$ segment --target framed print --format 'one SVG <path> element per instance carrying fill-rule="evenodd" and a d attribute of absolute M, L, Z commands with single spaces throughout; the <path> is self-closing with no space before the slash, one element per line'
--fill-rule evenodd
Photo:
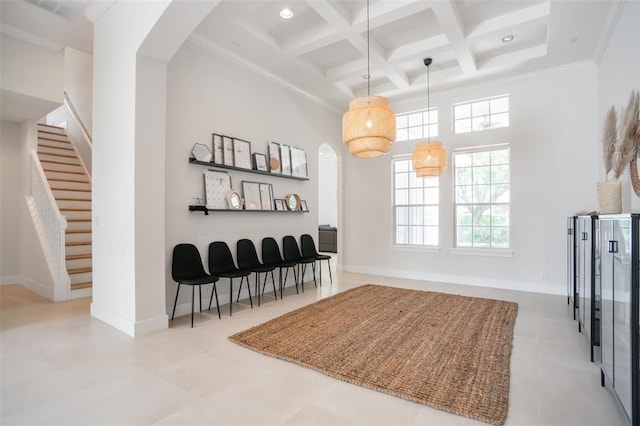
<path fill-rule="evenodd" d="M 285 200 L 283 199 L 276 199 L 274 200 L 275 204 L 275 209 L 278 211 L 286 211 L 287 209 L 285 205 Z"/>
<path fill-rule="evenodd" d="M 273 173 L 281 173 L 281 161 L 280 148 L 280 144 L 273 142 L 268 142 L 269 166 L 269 170 Z"/>
<path fill-rule="evenodd" d="M 255 170 L 264 171 L 268 171 L 267 166 L 267 159 L 266 155 L 258 153 L 254 153 L 253 156 L 254 164 L 254 168 Z"/>
<path fill-rule="evenodd" d="M 220 171 L 210 170 L 205 170 L 204 173 L 206 209 L 227 209 L 228 207 L 226 196 L 231 189 L 231 178 L 229 173 Z"/>
<path fill-rule="evenodd" d="M 222 164 L 226 166 L 234 166 L 234 161 L 233 138 L 226 136 L 222 136 L 223 146 L 223 160 Z"/>
<path fill-rule="evenodd" d="M 241 210 L 242 208 L 242 198 L 241 198 L 239 193 L 236 191 L 232 190 L 227 193 L 226 197 L 229 209 Z"/>
<path fill-rule="evenodd" d="M 245 203 L 245 210 L 262 210 L 260 184 L 256 182 L 242 181 L 242 187 Z"/>
<path fill-rule="evenodd" d="M 233 141 L 233 153 L 234 163 L 233 165 L 237 168 L 252 169 L 251 158 L 251 142 L 240 139 L 234 138 Z"/>
<path fill-rule="evenodd" d="M 281 145 L 280 148 L 280 152 L 281 160 L 280 158 L 282 174 L 287 175 L 291 175 L 291 166 L 290 147 L 286 145 Z"/>
<path fill-rule="evenodd" d="M 309 211 L 307 205 L 306 200 L 301 200 L 300 205 L 300 210 L 306 212 L 308 212 Z"/>
<path fill-rule="evenodd" d="M 273 210 L 273 198 L 272 185 L 270 184 L 260 183 L 260 193 L 262 210 Z"/>
<path fill-rule="evenodd" d="M 296 194 L 287 194 L 285 198 L 285 204 L 288 210 L 295 211 L 299 211 L 300 209 L 300 197 Z"/>
<path fill-rule="evenodd" d="M 211 162 L 212 155 L 207 146 L 203 144 L 195 143 L 191 153 L 194 158 L 198 161 L 205 162 Z"/>
<path fill-rule="evenodd" d="M 216 134 L 212 134 L 213 152 L 213 162 L 217 164 L 224 164 L 223 145 L 223 136 Z"/>
<path fill-rule="evenodd" d="M 307 165 L 306 154 L 304 150 L 294 147 L 290 147 L 291 167 L 291 175 L 298 177 L 307 177 Z"/>

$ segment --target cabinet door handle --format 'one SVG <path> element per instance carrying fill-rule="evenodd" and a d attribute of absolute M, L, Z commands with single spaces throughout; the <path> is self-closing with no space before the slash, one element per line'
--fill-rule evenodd
<path fill-rule="evenodd" d="M 609 247 L 608 252 L 611 253 L 617 253 L 618 251 L 618 241 L 614 240 L 611 240 L 607 243 L 609 243 Z"/>
<path fill-rule="evenodd" d="M 588 233 L 586 232 L 582 232 L 582 240 L 584 241 L 588 240 Z"/>
<path fill-rule="evenodd" d="M 568 230 L 568 235 L 573 235 L 573 229 L 571 228 L 566 229 Z"/>

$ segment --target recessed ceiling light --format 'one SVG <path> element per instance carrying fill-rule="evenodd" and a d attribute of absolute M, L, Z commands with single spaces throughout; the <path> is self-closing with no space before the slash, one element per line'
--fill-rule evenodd
<path fill-rule="evenodd" d="M 290 9 L 286 8 L 285 8 L 280 11 L 280 16 L 284 19 L 289 19 L 293 17 L 293 13 Z"/>
<path fill-rule="evenodd" d="M 501 40 L 503 43 L 507 43 L 513 41 L 515 39 L 515 35 L 505 35 L 507 36 L 503 36 Z"/>

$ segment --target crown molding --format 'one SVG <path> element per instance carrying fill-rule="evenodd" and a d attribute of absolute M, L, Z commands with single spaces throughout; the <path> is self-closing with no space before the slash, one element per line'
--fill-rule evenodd
<path fill-rule="evenodd" d="M 615 4 L 610 13 L 607 19 L 604 30 L 601 33 L 601 35 L 598 41 L 593 59 L 596 64 L 599 65 L 601 61 L 603 55 L 608 45 L 618 20 L 627 1 L 622 1 Z"/>

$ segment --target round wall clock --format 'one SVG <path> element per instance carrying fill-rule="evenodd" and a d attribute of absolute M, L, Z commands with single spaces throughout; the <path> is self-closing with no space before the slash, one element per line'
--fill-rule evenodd
<path fill-rule="evenodd" d="M 296 211 L 300 210 L 300 197 L 296 194 L 288 194 L 285 198 L 285 202 L 287 209 L 292 211 Z"/>
<path fill-rule="evenodd" d="M 242 209 L 242 199 L 237 191 L 229 191 L 227 194 L 227 200 L 229 209 Z"/>

